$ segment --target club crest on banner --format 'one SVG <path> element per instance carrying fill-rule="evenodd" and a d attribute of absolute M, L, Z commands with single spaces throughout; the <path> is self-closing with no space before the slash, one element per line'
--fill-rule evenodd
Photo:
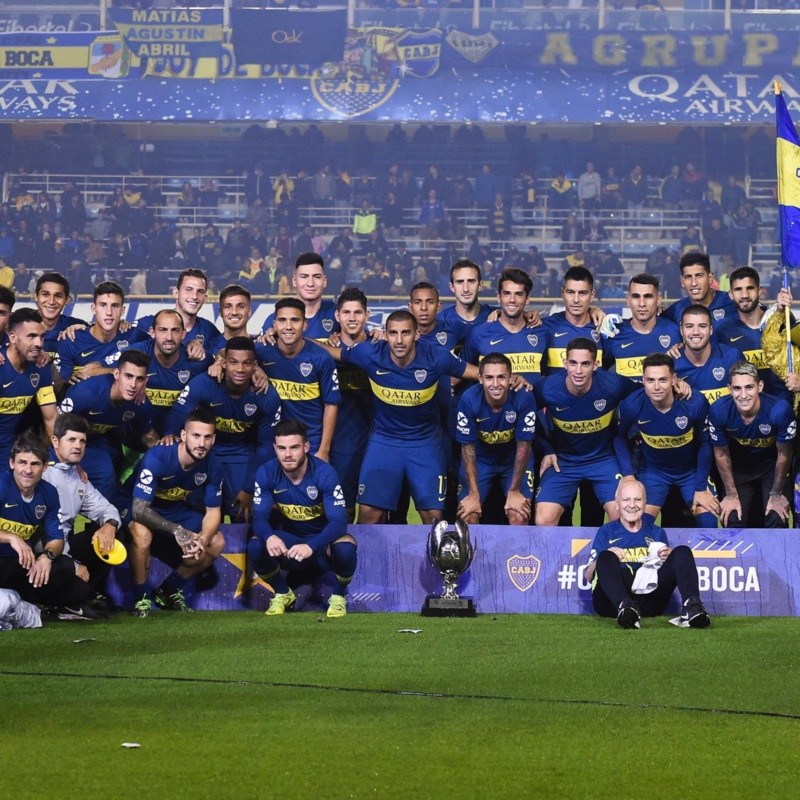
<path fill-rule="evenodd" d="M 488 54 L 498 46 L 499 40 L 491 33 L 487 33 L 477 36 L 455 30 L 451 30 L 446 37 L 446 43 L 467 60 L 474 64 L 478 64 L 485 59 Z"/>
<path fill-rule="evenodd" d="M 532 588 L 539 576 L 541 569 L 541 560 L 533 555 L 522 556 L 516 554 L 507 559 L 507 569 L 509 577 L 513 585 L 521 592 L 525 592 Z"/>

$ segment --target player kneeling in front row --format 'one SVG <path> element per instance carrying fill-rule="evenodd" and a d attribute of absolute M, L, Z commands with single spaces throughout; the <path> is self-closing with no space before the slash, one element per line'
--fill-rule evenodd
<path fill-rule="evenodd" d="M 590 559 L 585 571 L 586 580 L 592 582 L 592 596 L 594 609 L 601 617 L 615 617 L 622 628 L 638 628 L 641 616 L 659 616 L 664 612 L 676 587 L 680 592 L 683 603 L 682 617 L 690 627 L 705 628 L 710 624 L 710 619 L 700 599 L 697 568 L 691 549 L 685 545 L 669 548 L 665 531 L 644 517 L 646 498 L 644 486 L 637 480 L 621 481 L 615 497 L 621 518 L 600 527 L 593 542 Z"/>
<path fill-rule="evenodd" d="M 253 526 L 254 538 L 249 541 L 247 549 L 250 566 L 261 578 L 271 584 L 275 592 L 266 615 L 281 615 L 296 601 L 295 593 L 288 587 L 286 571 L 315 564 L 325 572 L 332 590 L 327 617 L 343 617 L 346 613 L 345 591 L 357 567 L 356 541 L 347 532 L 347 517 L 344 496 L 335 470 L 322 460 L 309 454 L 310 447 L 305 426 L 295 420 L 285 420 L 275 427 L 275 450 L 277 458 L 261 466 L 256 473 L 253 503 Z M 280 530 L 274 531 L 269 520 L 274 509 L 280 516 Z"/>
<path fill-rule="evenodd" d="M 191 611 L 185 600 L 184 588 L 189 579 L 208 568 L 222 551 L 226 540 L 220 532 L 223 472 L 221 466 L 211 452 L 215 437 L 215 417 L 205 409 L 197 408 L 186 415 L 180 435 L 180 441 L 170 445 L 158 445 L 150 449 L 141 460 L 134 486 L 130 528 L 132 543 L 129 553 L 134 595 L 134 615 L 141 617 L 149 616 L 152 608 L 151 589 L 148 578 L 151 552 L 174 570 L 154 593 L 156 605 L 166 610 Z M 203 507 L 205 512 L 197 510 L 196 505 Z"/>

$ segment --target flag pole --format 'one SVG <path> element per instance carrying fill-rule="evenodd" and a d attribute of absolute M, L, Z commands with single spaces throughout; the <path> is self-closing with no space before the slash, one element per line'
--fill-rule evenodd
<path fill-rule="evenodd" d="M 794 372 L 793 363 L 793 357 L 791 337 L 791 312 L 788 304 L 784 310 L 784 314 L 785 318 L 784 323 L 787 347 L 787 371 L 790 373 Z M 783 272 L 783 289 L 790 291 L 789 265 L 785 263 L 783 248 L 781 246 L 781 257 Z M 776 96 L 780 95 L 782 91 L 781 83 L 776 79 L 774 82 L 774 92 Z M 783 225 L 782 215 L 779 214 L 779 220 L 782 229 Z M 783 241 L 783 229 L 781 231 L 781 241 Z"/>

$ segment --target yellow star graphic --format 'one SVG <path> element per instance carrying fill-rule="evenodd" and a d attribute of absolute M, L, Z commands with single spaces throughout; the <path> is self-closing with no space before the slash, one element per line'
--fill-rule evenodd
<path fill-rule="evenodd" d="M 41 72 L 35 72 L 32 77 L 35 79 L 43 77 Z"/>
<path fill-rule="evenodd" d="M 46 40 L 48 44 L 53 45 L 57 43 L 58 39 L 54 37 L 50 37 Z"/>
<path fill-rule="evenodd" d="M 234 593 L 234 598 L 238 598 L 242 594 L 250 587 L 258 584 L 271 593 L 274 593 L 273 588 L 260 577 L 256 577 L 255 580 L 251 579 L 246 563 L 246 553 L 233 553 L 229 554 L 223 553 L 222 557 L 242 572 Z"/>

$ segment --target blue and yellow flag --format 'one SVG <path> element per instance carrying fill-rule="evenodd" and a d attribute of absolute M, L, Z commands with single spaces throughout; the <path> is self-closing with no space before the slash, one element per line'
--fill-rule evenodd
<path fill-rule="evenodd" d="M 775 92 L 777 140 L 776 144 L 779 212 L 780 218 L 782 266 L 792 268 L 800 267 L 800 140 L 782 94 L 780 85 L 776 80 Z"/>

